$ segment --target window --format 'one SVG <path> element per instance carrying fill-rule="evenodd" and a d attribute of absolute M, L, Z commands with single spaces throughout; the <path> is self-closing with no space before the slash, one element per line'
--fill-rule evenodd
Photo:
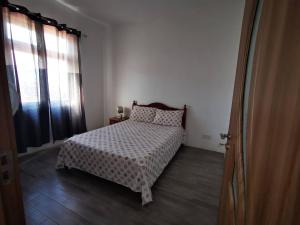
<path fill-rule="evenodd" d="M 11 25 L 7 24 L 8 33 L 10 34 L 8 38 L 13 39 L 15 61 L 18 75 L 21 98 L 22 103 L 35 103 L 40 101 L 40 71 L 47 68 L 47 78 L 50 102 L 54 104 L 57 103 L 64 105 L 75 105 L 79 103 L 81 97 L 77 94 L 71 92 L 70 81 L 72 81 L 72 73 L 79 73 L 78 65 L 74 62 L 78 59 L 77 53 L 73 49 L 77 49 L 76 43 L 67 37 L 67 33 L 64 31 L 58 31 L 56 27 L 45 25 L 43 26 L 44 32 L 43 32 L 46 50 L 46 63 L 43 68 L 39 63 L 38 53 L 39 47 L 37 43 L 37 37 L 34 27 L 34 23 L 30 24 L 17 24 L 11 23 Z"/>
<path fill-rule="evenodd" d="M 52 103 L 59 102 L 64 105 L 68 105 L 70 102 L 70 100 L 69 89 L 68 60 L 69 55 L 67 49 L 68 45 L 67 38 L 62 35 L 64 35 L 63 31 L 61 34 L 57 34 L 56 28 L 49 26 L 44 26 L 44 34 L 47 53 L 48 80 L 49 88 L 50 100 Z"/>
<path fill-rule="evenodd" d="M 37 66 L 38 61 L 38 57 L 36 52 L 33 51 L 36 49 L 37 43 L 35 31 L 33 31 L 23 26 L 19 25 L 11 24 L 11 26 L 7 23 L 7 29 L 11 32 L 11 36 L 7 37 L 10 39 L 13 38 L 14 48 L 15 49 L 14 54 L 19 81 L 19 85 L 21 97 L 21 102 L 27 103 L 38 102 L 40 99 L 39 81 L 38 77 L 39 71 L 37 71 L 38 65 Z M 30 46 L 34 45 L 35 47 Z"/>
<path fill-rule="evenodd" d="M 81 84 L 81 76 L 79 64 L 79 48 L 78 50 L 80 32 L 62 25 L 58 24 L 55 20 L 42 17 L 40 14 L 31 12 L 23 7 L 7 3 L 2 6 L 4 31 L 5 57 L 7 74 L 10 90 L 12 102 L 17 102 L 14 117 L 17 143 L 19 152 L 26 152 L 28 147 L 37 147 L 49 142 L 51 140 L 62 140 L 75 134 L 81 133 L 86 131 L 85 118 L 82 99 Z"/>

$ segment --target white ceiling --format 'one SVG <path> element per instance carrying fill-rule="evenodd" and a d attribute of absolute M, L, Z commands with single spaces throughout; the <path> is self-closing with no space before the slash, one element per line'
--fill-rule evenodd
<path fill-rule="evenodd" d="M 112 24 L 133 23 L 142 22 L 158 16 L 171 13 L 174 14 L 190 13 L 190 12 L 198 9 L 205 4 L 218 1 L 224 1 L 222 0 L 54 0 L 58 4 L 62 5 L 69 8 L 74 11 L 78 11 L 79 13 L 89 17 L 94 20 L 101 22 L 104 22 Z"/>

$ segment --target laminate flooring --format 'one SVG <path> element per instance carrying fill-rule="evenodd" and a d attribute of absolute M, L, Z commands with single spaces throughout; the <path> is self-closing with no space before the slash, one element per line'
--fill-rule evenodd
<path fill-rule="evenodd" d="M 50 149 L 28 156 L 20 158 L 21 180 L 27 225 L 50 225 L 54 224 L 67 225 L 75 225 L 79 224 L 98 225 L 213 225 L 217 224 L 218 207 L 224 164 L 224 155 L 220 153 L 183 146 L 179 150 L 152 188 L 154 202 L 142 207 L 140 194 L 132 191 L 125 187 L 74 169 L 68 170 L 55 170 L 55 164 L 59 148 Z"/>

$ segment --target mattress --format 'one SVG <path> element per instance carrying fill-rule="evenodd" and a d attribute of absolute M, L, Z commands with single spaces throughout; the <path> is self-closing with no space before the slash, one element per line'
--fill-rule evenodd
<path fill-rule="evenodd" d="M 166 166 L 178 150 L 183 140 L 184 130 L 182 127 L 177 127 L 163 126 L 150 123 L 137 122 L 130 120 L 126 121 L 78 135 L 69 139 L 64 142 L 58 155 L 56 168 L 58 169 L 66 167 L 78 169 L 125 186 L 136 192 L 141 192 L 142 202 L 143 205 L 152 201 L 152 197 L 151 188 Z"/>

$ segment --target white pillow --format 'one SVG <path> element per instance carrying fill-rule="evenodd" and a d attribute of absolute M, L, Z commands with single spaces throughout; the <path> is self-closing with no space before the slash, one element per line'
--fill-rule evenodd
<path fill-rule="evenodd" d="M 146 107 L 138 106 L 134 106 L 131 113 L 130 118 L 132 120 L 142 122 L 152 123 L 156 114 L 156 108 Z"/>
<path fill-rule="evenodd" d="M 182 126 L 182 119 L 184 111 L 182 110 L 163 110 L 157 109 L 156 111 L 156 115 L 154 119 L 153 123 L 167 126 L 171 126 L 178 127 Z"/>

